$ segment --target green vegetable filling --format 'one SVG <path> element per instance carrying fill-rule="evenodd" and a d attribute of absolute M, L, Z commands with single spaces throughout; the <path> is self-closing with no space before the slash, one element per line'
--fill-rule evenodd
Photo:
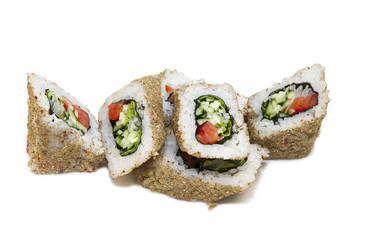
<path fill-rule="evenodd" d="M 216 171 L 221 172 L 225 172 L 243 165 L 247 160 L 247 156 L 245 159 L 241 160 L 237 160 L 217 159 L 211 159 L 199 158 L 189 155 L 189 154 L 178 149 L 177 154 L 177 156 L 180 156 L 188 167 L 189 168 L 196 168 L 199 172 L 205 170 Z"/>
<path fill-rule="evenodd" d="M 124 104 L 119 116 L 119 120 L 115 121 L 112 121 L 113 129 L 113 133 L 118 147 L 121 151 L 120 155 L 125 156 L 134 153 L 137 149 L 139 145 L 141 140 L 142 130 L 141 123 L 142 123 L 138 113 L 136 109 L 136 102 L 132 100 L 129 104 Z"/>
<path fill-rule="evenodd" d="M 222 99 L 216 96 L 212 95 L 205 95 L 196 99 L 196 109 L 195 113 L 196 121 L 197 126 L 201 126 L 208 121 L 218 128 L 218 135 L 223 139 L 231 136 L 232 124 L 232 118 L 228 112 L 228 108 Z"/>
<path fill-rule="evenodd" d="M 285 87 L 287 88 L 281 89 L 280 89 L 270 94 L 268 99 L 262 103 L 262 109 L 264 118 L 271 120 L 282 118 L 289 116 L 288 112 L 287 111 L 288 108 L 291 104 L 295 96 L 295 90 L 290 86 Z"/>
<path fill-rule="evenodd" d="M 87 133 L 87 128 L 81 124 L 77 118 L 77 116 L 75 115 L 73 106 L 71 104 L 68 106 L 68 110 L 65 109 L 63 99 L 65 98 L 58 92 L 47 89 L 45 93 L 45 94 L 49 100 L 50 105 L 50 109 L 49 113 L 52 114 L 54 113 L 58 118 L 63 120 L 64 121 L 70 126 L 79 130 L 83 133 Z"/>
<path fill-rule="evenodd" d="M 199 171 L 202 171 L 206 169 L 208 170 L 221 172 L 225 172 L 230 170 L 231 169 L 236 168 L 243 165 L 246 162 L 247 158 L 246 158 L 242 160 L 233 160 L 215 159 L 207 160 L 200 164 L 199 165 L 201 166 L 198 166 Z"/>
<path fill-rule="evenodd" d="M 309 83 L 303 83 L 297 84 L 293 83 L 293 84 L 288 85 L 282 89 L 279 89 L 271 93 L 266 100 L 263 101 L 261 108 L 263 113 L 263 117 L 267 119 L 276 121 L 280 118 L 284 118 L 295 114 L 295 110 L 291 109 L 291 105 L 295 99 L 295 98 L 303 96 L 307 96 L 310 94 L 317 94 Z"/>

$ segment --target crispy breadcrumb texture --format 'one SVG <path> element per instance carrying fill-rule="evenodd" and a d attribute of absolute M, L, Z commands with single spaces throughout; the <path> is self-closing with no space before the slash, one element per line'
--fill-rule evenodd
<path fill-rule="evenodd" d="M 205 182 L 200 179 L 189 178 L 182 176 L 181 172 L 175 170 L 162 162 L 164 155 L 162 154 L 156 158 L 152 159 L 133 171 L 136 181 L 144 187 L 149 189 L 152 191 L 162 193 L 177 199 L 189 201 L 202 200 L 210 204 L 211 204 L 225 197 L 245 191 L 249 186 L 246 189 L 238 186 L 234 187 L 215 183 L 216 184 Z"/>
<path fill-rule="evenodd" d="M 319 136 L 320 132 L 321 123 L 325 116 L 321 116 L 320 118 L 316 118 L 310 121 L 304 123 L 299 127 L 294 128 L 287 130 L 274 133 L 268 137 L 261 138 L 259 135 L 257 135 L 250 117 L 247 122 L 250 135 L 250 140 L 251 144 L 257 144 L 262 146 L 266 148 L 270 151 L 268 159 L 296 159 L 306 157 L 311 151 L 318 136 Z"/>
<path fill-rule="evenodd" d="M 165 141 L 166 137 L 166 131 L 163 120 L 164 118 L 164 114 L 162 104 L 161 93 L 161 89 L 160 87 L 161 83 L 160 79 L 153 76 L 147 76 L 142 78 L 134 81 L 141 81 L 143 84 L 143 88 L 145 93 L 147 105 L 147 109 L 149 109 L 150 119 L 150 128 L 152 129 L 153 147 L 152 153 L 151 157 L 157 154 L 160 149 L 163 145 Z"/>
<path fill-rule="evenodd" d="M 105 152 L 98 155 L 94 153 L 82 148 L 82 140 L 77 131 L 71 128 L 60 131 L 56 131 L 49 126 L 45 120 L 45 116 L 49 114 L 47 109 L 45 109 L 38 104 L 38 100 L 34 93 L 34 90 L 29 81 L 29 75 L 28 77 L 27 89 L 29 97 L 27 101 L 28 103 L 27 146 L 26 150 L 30 157 L 28 165 L 34 173 L 41 174 L 55 174 L 72 172 L 76 171 L 83 172 L 90 172 L 94 171 L 102 164 L 105 159 Z"/>
<path fill-rule="evenodd" d="M 271 135 L 264 137 L 260 137 L 258 132 L 253 125 L 255 124 L 254 119 L 258 119 L 258 114 L 253 110 L 252 101 L 260 92 L 251 96 L 248 101 L 248 112 L 245 116 L 245 120 L 247 123 L 251 144 L 258 144 L 266 148 L 270 151 L 268 159 L 296 159 L 306 157 L 311 151 L 318 136 L 319 136 L 321 124 L 327 113 L 327 109 L 330 99 L 322 106 L 324 113 L 317 117 L 309 121 L 300 120 L 301 122 L 301 126 L 272 133 Z M 302 75 L 304 71 L 305 71 L 311 68 L 307 67 L 295 73 L 291 78 Z M 322 70 L 321 80 L 325 82 L 325 74 Z M 324 91 L 328 94 L 327 86 Z"/>

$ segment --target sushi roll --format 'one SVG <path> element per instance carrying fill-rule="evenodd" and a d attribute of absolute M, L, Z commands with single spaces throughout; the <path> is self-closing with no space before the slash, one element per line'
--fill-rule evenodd
<path fill-rule="evenodd" d="M 251 142 L 268 148 L 270 152 L 269 159 L 292 159 L 304 157 L 310 153 L 315 141 L 319 134 L 322 121 L 326 115 L 329 100 L 327 85 L 325 81 L 325 74 L 324 69 L 319 63 L 299 71 L 293 76 L 284 80 L 280 83 L 274 84 L 273 86 L 250 97 L 248 101 L 248 111 L 247 120 Z"/>
<path fill-rule="evenodd" d="M 47 80 L 43 77 L 33 74 L 27 74 L 28 104 L 28 121 L 27 152 L 30 156 L 30 160 L 28 164 L 33 172 L 40 174 L 59 173 L 63 173 L 75 171 L 84 171 L 91 172 L 98 168 L 103 161 L 105 156 L 105 149 L 102 144 L 101 135 L 98 129 L 98 124 L 95 118 L 88 109 L 68 93 L 54 83 Z"/>
<path fill-rule="evenodd" d="M 165 140 L 166 136 L 163 120 L 162 99 L 161 100 L 160 80 L 153 76 L 148 76 L 133 81 L 107 98 L 105 102 L 99 110 L 100 129 L 102 134 L 103 142 L 107 150 L 106 155 L 108 162 L 108 168 L 113 179 L 129 173 L 134 169 L 152 157 L 157 155 Z"/>
<path fill-rule="evenodd" d="M 248 156 L 239 160 L 205 159 L 192 156 L 181 150 L 177 144 L 175 136 L 171 130 L 168 130 L 168 136 L 159 156 L 147 162 L 133 172 L 137 182 L 141 184 L 142 186 L 151 190 L 159 192 L 178 199 L 190 201 L 195 200 L 202 200 L 211 203 L 228 196 L 245 191 L 256 178 L 256 174 L 262 162 L 262 156 L 267 154 L 266 150 L 261 148 L 257 145 L 249 145 L 251 150 Z"/>
<path fill-rule="evenodd" d="M 182 87 L 194 84 L 202 83 L 206 82 L 202 79 L 197 80 L 189 78 L 183 74 L 176 71 L 177 70 L 171 71 L 167 69 L 156 76 L 161 80 L 161 97 L 163 101 L 164 119 L 165 125 L 168 126 L 171 124 L 171 120 L 173 111 L 174 103 L 174 91 Z"/>
<path fill-rule="evenodd" d="M 198 158 L 206 158 L 240 160 L 246 158 L 250 152 L 249 140 L 247 127 L 243 119 L 243 114 L 238 105 L 236 93 L 232 87 L 228 84 L 219 85 L 201 84 L 197 84 L 178 89 L 175 93 L 175 104 L 172 123 L 179 147 L 183 151 Z"/>

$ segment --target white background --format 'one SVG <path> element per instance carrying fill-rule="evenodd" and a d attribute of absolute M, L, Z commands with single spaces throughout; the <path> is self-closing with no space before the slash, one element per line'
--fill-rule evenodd
<path fill-rule="evenodd" d="M 0 1 L 1 138 L 0 199 L 0 239 L 153 239 L 281 239 L 365 239 L 365 203 L 364 110 L 365 42 L 365 9 L 359 1 L 185 1 Z M 264 161 L 254 184 L 245 193 L 221 200 L 217 207 L 210 211 L 205 203 L 181 201 L 141 188 L 130 175 L 113 181 L 105 167 L 94 173 L 76 173 L 60 175 L 34 175 L 27 166 L 28 157 L 25 151 L 27 112 L 26 72 L 34 72 L 54 81 L 81 101 L 96 115 L 106 97 L 132 80 L 147 75 L 156 74 L 167 68 L 177 70 L 192 78 L 203 78 L 212 83 L 231 83 L 237 91 L 248 96 L 292 75 L 298 70 L 318 62 L 326 67 L 326 78 L 332 101 L 312 153 L 304 159 L 290 160 Z"/>

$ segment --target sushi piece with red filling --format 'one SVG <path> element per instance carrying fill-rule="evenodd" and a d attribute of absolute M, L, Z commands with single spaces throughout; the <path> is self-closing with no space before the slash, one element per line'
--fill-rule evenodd
<path fill-rule="evenodd" d="M 208 84 L 203 83 L 199 84 L 193 84 L 189 86 L 182 87 L 174 91 L 174 104 L 172 124 L 174 132 L 176 136 L 178 144 L 182 151 L 186 152 L 190 155 L 199 158 L 240 160 L 245 159 L 249 154 L 250 148 L 247 127 L 243 120 L 244 117 L 237 100 L 237 95 L 232 86 L 228 84 Z"/>
<path fill-rule="evenodd" d="M 105 152 L 101 138 L 101 134 L 98 129 L 98 124 L 95 118 L 88 109 L 63 89 L 53 82 L 47 80 L 43 77 L 33 74 L 28 74 L 27 84 L 29 97 L 28 100 L 28 122 L 27 151 L 30 157 L 28 164 L 33 172 L 40 174 L 54 174 L 81 171 L 91 172 L 96 170 L 104 160 Z"/>
<path fill-rule="evenodd" d="M 139 79 L 134 80 L 106 98 L 104 103 L 99 110 L 99 117 L 100 127 L 103 138 L 104 145 L 107 149 L 106 156 L 109 171 L 112 178 L 117 178 L 130 173 L 134 169 L 138 167 L 151 158 L 157 155 L 165 140 L 166 136 L 163 120 L 164 113 L 162 108 L 161 87 L 161 80 L 155 76 L 146 76 Z"/>
<path fill-rule="evenodd" d="M 324 68 L 318 64 L 313 65 L 313 66 L 300 70 L 293 76 L 285 79 L 280 83 L 275 84 L 271 87 L 255 94 L 249 98 L 247 115 L 245 117 L 248 124 L 251 143 L 255 143 L 267 148 L 270 150 L 269 159 L 292 159 L 305 157 L 309 154 L 314 145 L 316 139 L 319 135 L 321 123 L 327 112 L 327 107 L 329 100 L 327 85 L 325 81 L 325 75 Z"/>

